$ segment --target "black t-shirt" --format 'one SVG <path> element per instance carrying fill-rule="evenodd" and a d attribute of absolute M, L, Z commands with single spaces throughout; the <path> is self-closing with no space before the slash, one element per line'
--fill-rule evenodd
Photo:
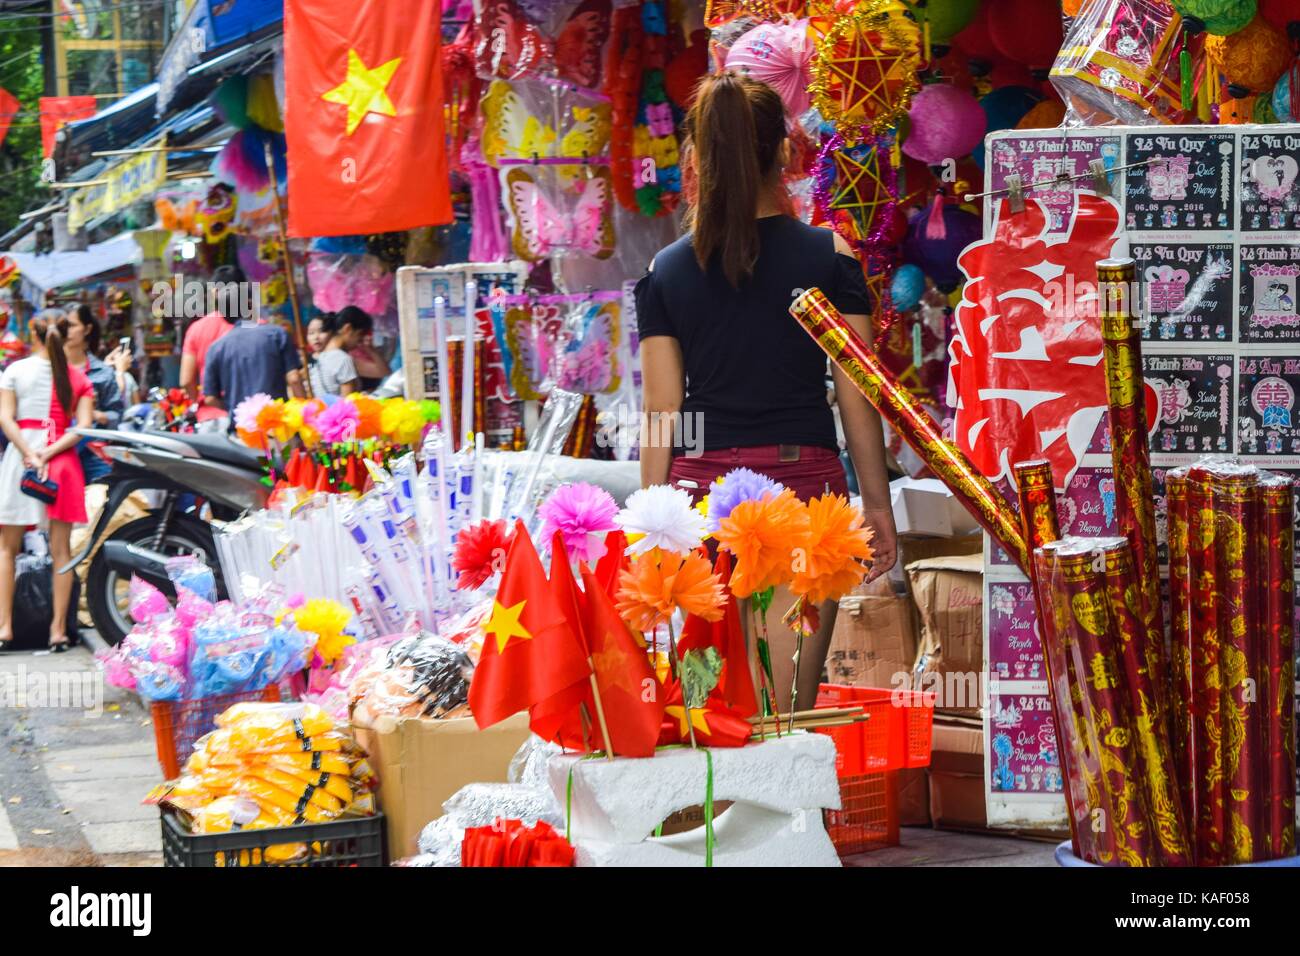
<path fill-rule="evenodd" d="M 686 379 L 683 413 L 697 415 L 704 450 L 786 444 L 838 448 L 833 416 L 825 397 L 826 354 L 787 310 L 801 290 L 818 286 L 844 314 L 870 314 L 871 308 L 863 272 L 856 259 L 836 252 L 833 232 L 784 216 L 759 218 L 760 253 L 752 277 L 736 289 L 730 285 L 715 261 L 707 271 L 699 269 L 689 235 L 658 252 L 652 270 L 640 279 L 635 290 L 639 336 L 643 339 L 662 334 L 676 338 L 682 349 Z"/>

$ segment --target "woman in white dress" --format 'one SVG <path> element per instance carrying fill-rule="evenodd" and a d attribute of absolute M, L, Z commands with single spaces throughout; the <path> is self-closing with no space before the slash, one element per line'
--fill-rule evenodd
<path fill-rule="evenodd" d="M 0 463 L 0 650 L 13 640 L 12 608 L 15 586 L 15 559 L 21 551 L 24 530 L 49 521 L 50 554 L 55 570 L 69 562 L 72 524 L 86 522 L 84 474 L 75 450 L 79 436 L 66 430 L 70 427 L 91 427 L 94 405 L 93 388 L 82 370 L 68 365 L 63 347 L 69 323 L 62 311 L 45 310 L 31 322 L 33 354 L 8 366 L 0 376 L 0 427 L 10 442 Z M 53 610 L 49 638 L 51 650 L 59 651 L 67 649 L 66 622 L 72 584 L 71 573 L 55 574 L 53 585 Z M 21 491 L 23 475 L 28 469 L 58 485 L 55 500 L 50 505 Z"/>

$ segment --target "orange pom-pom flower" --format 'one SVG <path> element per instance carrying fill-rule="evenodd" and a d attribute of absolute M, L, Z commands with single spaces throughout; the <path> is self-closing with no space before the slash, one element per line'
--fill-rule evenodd
<path fill-rule="evenodd" d="M 707 621 L 721 620 L 727 594 L 719 577 L 714 573 L 708 560 L 696 551 L 685 555 L 655 549 L 639 558 L 621 573 L 616 609 L 634 630 L 648 632 L 668 621 L 676 608 Z"/>
<path fill-rule="evenodd" d="M 861 582 L 866 572 L 865 562 L 871 561 L 874 553 L 869 543 L 875 531 L 866 526 L 861 512 L 840 495 L 828 494 L 811 500 L 807 506 L 810 525 L 805 549 L 797 562 L 792 584 L 792 591 L 813 604 L 841 597 Z"/>
<path fill-rule="evenodd" d="M 721 521 L 716 537 L 720 545 L 735 556 L 736 562 L 730 582 L 732 593 L 738 598 L 745 598 L 774 586 L 789 583 L 793 578 L 797 549 L 806 547 L 810 524 L 808 509 L 788 488 L 778 494 L 741 502 Z"/>
<path fill-rule="evenodd" d="M 356 439 L 364 439 L 380 437 L 382 433 L 382 423 L 383 405 L 379 400 L 360 393 L 352 393 L 345 397 L 356 406 L 359 416 L 356 431 Z"/>

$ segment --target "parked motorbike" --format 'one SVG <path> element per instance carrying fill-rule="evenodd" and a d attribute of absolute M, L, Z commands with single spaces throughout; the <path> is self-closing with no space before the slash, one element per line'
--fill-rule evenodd
<path fill-rule="evenodd" d="M 109 489 L 105 504 L 83 549 L 60 571 L 68 571 L 91 557 L 86 579 L 87 604 L 97 631 L 110 646 L 120 642 L 132 626 L 127 610 L 127 584 L 134 573 L 168 593 L 174 592 L 163 565 L 168 557 L 194 553 L 213 568 L 221 597 L 225 592 L 211 525 L 199 516 L 205 504 L 215 520 L 232 520 L 244 512 L 265 507 L 271 491 L 262 481 L 262 461 L 255 451 L 221 433 L 177 433 L 152 430 L 76 429 L 77 433 L 103 444 L 103 451 L 113 462 L 113 471 L 103 480 Z M 148 514 L 121 525 L 99 544 L 115 515 L 133 492 L 148 491 L 158 501 Z"/>

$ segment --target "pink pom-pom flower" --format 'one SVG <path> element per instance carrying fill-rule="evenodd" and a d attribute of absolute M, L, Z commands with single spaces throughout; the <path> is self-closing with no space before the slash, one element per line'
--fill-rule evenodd
<path fill-rule="evenodd" d="M 559 486 L 540 507 L 540 514 L 543 519 L 542 540 L 549 543 L 557 530 L 562 535 L 565 549 L 570 559 L 590 562 L 598 560 L 605 554 L 604 535 L 616 527 L 615 517 L 618 513 L 618 505 L 605 490 L 583 481 Z"/>
<path fill-rule="evenodd" d="M 350 441 L 355 438 L 360 416 L 356 405 L 349 401 L 336 401 L 315 416 L 312 425 L 320 434 L 322 442 L 329 444 Z"/>

